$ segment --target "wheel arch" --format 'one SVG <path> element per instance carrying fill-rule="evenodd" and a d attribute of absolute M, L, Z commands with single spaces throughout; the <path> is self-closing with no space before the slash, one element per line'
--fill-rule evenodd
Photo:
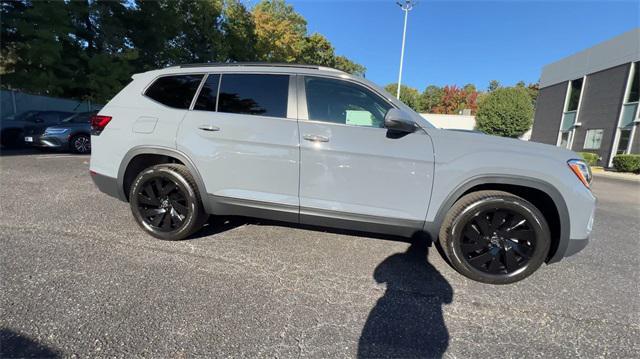
<path fill-rule="evenodd" d="M 526 199 L 536 206 L 543 214 L 549 225 L 552 232 L 552 244 L 547 259 L 547 263 L 557 262 L 562 258 L 568 246 L 570 234 L 570 219 L 568 209 L 564 199 L 558 190 L 548 182 L 533 178 L 508 175 L 491 175 L 474 177 L 468 180 L 451 192 L 441 204 L 433 221 L 425 223 L 425 230 L 437 241 L 440 228 L 449 209 L 463 196 L 469 193 L 481 190 L 498 190 L 508 192 Z"/>
<path fill-rule="evenodd" d="M 207 192 L 202 178 L 195 165 L 187 155 L 182 152 L 172 148 L 156 146 L 137 146 L 128 151 L 120 165 L 118 172 L 117 182 L 119 194 L 118 195 L 121 200 L 128 202 L 128 193 L 131 184 L 139 172 L 144 169 L 154 165 L 166 163 L 177 163 L 186 166 L 196 182 L 197 190 L 203 200 L 203 205 L 207 213 L 211 213 L 208 204 L 205 200 Z"/>

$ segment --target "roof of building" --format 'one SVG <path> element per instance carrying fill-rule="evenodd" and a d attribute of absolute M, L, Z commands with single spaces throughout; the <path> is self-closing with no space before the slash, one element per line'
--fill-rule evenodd
<path fill-rule="evenodd" d="M 628 63 L 640 60 L 640 28 L 636 28 L 606 41 L 584 50 L 547 65 L 543 67 L 540 82 L 540 87 L 543 88 L 569 80 L 580 78 L 586 75 Z"/>

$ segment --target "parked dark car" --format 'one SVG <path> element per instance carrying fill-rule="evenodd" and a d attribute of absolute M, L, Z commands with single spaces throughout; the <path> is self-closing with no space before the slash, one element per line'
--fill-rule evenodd
<path fill-rule="evenodd" d="M 0 128 L 0 140 L 3 147 L 17 147 L 24 144 L 26 136 L 31 136 L 27 133 L 34 133 L 38 131 L 42 131 L 47 127 L 58 123 L 62 120 L 74 114 L 74 112 L 64 111 L 26 111 L 14 116 L 10 116 L 3 119 Z"/>
<path fill-rule="evenodd" d="M 90 138 L 90 133 L 91 129 L 90 122 L 91 117 L 97 114 L 97 111 L 86 112 L 78 113 L 64 119 L 56 125 L 47 127 L 40 131 L 31 133 L 28 137 L 25 137 L 25 141 L 35 147 L 68 150 L 73 152 L 82 154 L 89 153 L 91 149 Z"/>

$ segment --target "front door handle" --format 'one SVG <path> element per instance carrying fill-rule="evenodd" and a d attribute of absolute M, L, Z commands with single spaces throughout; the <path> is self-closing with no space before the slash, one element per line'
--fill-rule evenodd
<path fill-rule="evenodd" d="M 318 135 L 304 135 L 303 138 L 308 141 L 317 142 L 328 142 L 329 140 L 329 138 L 324 136 Z"/>
<path fill-rule="evenodd" d="M 210 125 L 206 125 L 204 126 L 197 127 L 201 130 L 206 131 L 212 132 L 221 130 L 219 129 L 221 128 L 214 126 Z"/>

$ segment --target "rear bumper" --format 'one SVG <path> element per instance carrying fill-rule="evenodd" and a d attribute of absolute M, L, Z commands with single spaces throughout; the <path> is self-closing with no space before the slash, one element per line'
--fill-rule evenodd
<path fill-rule="evenodd" d="M 31 136 L 33 140 L 32 142 L 25 142 L 27 145 L 35 147 L 52 148 L 61 148 L 68 149 L 68 136 L 42 136 L 34 135 L 36 136 Z"/>
<path fill-rule="evenodd" d="M 98 188 L 102 192 L 108 195 L 119 199 L 124 201 L 124 199 L 120 197 L 120 192 L 118 189 L 118 183 L 117 179 L 107 176 L 91 171 L 91 176 L 94 183 Z"/>

